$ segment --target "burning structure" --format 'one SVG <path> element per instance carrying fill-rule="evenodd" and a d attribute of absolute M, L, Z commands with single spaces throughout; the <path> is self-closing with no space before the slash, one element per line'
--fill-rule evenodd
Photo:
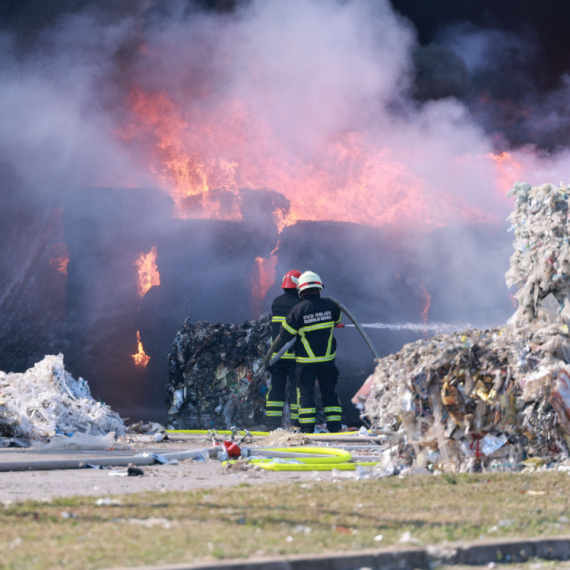
<path fill-rule="evenodd" d="M 566 100 L 563 86 L 544 97 L 511 100 L 499 89 L 486 90 L 486 79 L 501 76 L 510 66 L 507 57 L 520 44 L 505 33 L 485 34 L 485 30 L 442 30 L 443 50 L 419 46 L 413 26 L 387 1 L 212 2 L 188 0 L 154 3 L 77 2 L 54 5 L 30 0 L 23 5 L 14 2 L 0 23 L 1 58 L 0 113 L 5 128 L 0 136 L 0 173 L 2 254 L 0 261 L 0 370 L 25 371 L 46 354 L 64 353 L 71 374 L 87 378 L 94 394 L 131 419 L 164 419 L 164 388 L 172 339 L 185 320 L 236 323 L 258 318 L 275 292 L 275 277 L 293 267 L 318 269 L 332 295 L 344 301 L 363 322 L 428 324 L 436 320 L 502 322 L 511 310 L 507 288 L 496 277 L 506 262 L 509 238 L 501 226 L 510 206 L 503 194 L 518 179 L 565 170 L 565 151 L 544 158 L 527 146 L 511 146 L 508 141 L 529 143 L 548 117 L 564 115 L 557 101 Z M 339 336 L 339 360 L 363 376 L 371 365 L 355 334 L 347 328 Z M 386 353 L 429 333 L 373 329 L 375 343 Z M 560 128 L 547 129 L 549 149 Z M 44 17 L 27 19 L 39 10 Z"/>

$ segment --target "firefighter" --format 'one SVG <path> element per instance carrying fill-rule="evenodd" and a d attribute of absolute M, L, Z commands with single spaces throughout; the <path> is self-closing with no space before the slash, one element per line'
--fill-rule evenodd
<path fill-rule="evenodd" d="M 298 426 L 298 408 L 297 395 L 295 387 L 295 354 L 292 348 L 280 358 L 278 362 L 271 367 L 271 386 L 266 399 L 266 426 L 271 431 L 282 426 L 284 407 L 288 395 L 291 422 L 293 426 Z M 300 302 L 297 290 L 297 282 L 302 272 L 292 269 L 283 276 L 282 287 L 284 293 L 276 298 L 272 304 L 272 340 L 276 339 L 289 311 Z"/>
<path fill-rule="evenodd" d="M 286 343 L 295 337 L 296 385 L 300 392 L 299 409 L 299 425 L 302 432 L 313 433 L 316 421 L 315 383 L 318 379 L 326 421 L 327 429 L 331 432 L 337 432 L 341 430 L 342 409 L 336 391 L 336 385 L 338 381 L 338 371 L 335 363 L 336 341 L 333 335 L 334 328 L 341 320 L 342 312 L 334 302 L 320 296 L 323 286 L 321 279 L 316 273 L 308 271 L 299 276 L 297 288 L 301 301 L 291 309 L 281 327 L 277 338 L 266 356 L 266 361 Z"/>

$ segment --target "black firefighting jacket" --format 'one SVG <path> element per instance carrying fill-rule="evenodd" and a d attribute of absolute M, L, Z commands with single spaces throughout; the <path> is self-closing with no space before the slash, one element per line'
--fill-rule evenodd
<path fill-rule="evenodd" d="M 313 363 L 330 361 L 335 358 L 336 350 L 336 341 L 333 335 L 334 328 L 341 320 L 342 314 L 337 305 L 328 299 L 321 298 L 319 294 L 311 294 L 303 298 L 300 303 L 293 307 L 282 324 L 279 335 L 283 342 L 282 346 L 297 334 L 297 339 L 294 346 L 295 352 L 295 358 L 298 363 Z M 274 349 L 279 351 L 279 346 Z"/>
<path fill-rule="evenodd" d="M 292 308 L 301 302 L 301 300 L 296 289 L 284 289 L 284 293 L 276 298 L 273 302 L 271 307 L 272 315 L 272 340 L 274 341 L 277 337 L 280 331 L 281 326 L 285 321 L 288 314 Z M 294 348 L 292 348 L 280 358 L 284 359 L 295 359 L 295 355 Z"/>

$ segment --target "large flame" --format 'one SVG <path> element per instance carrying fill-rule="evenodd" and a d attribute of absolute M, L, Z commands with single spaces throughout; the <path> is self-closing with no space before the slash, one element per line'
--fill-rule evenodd
<path fill-rule="evenodd" d="M 137 268 L 138 272 L 138 293 L 141 298 L 149 291 L 151 287 L 160 285 L 160 275 L 156 263 L 157 252 L 156 247 L 152 247 L 149 253 L 146 254 L 142 253 L 139 254 L 134 264 Z"/>
<path fill-rule="evenodd" d="M 263 309 L 263 304 L 268 291 L 275 284 L 276 274 L 276 266 L 278 259 L 277 246 L 268 258 L 256 257 L 252 275 L 251 301 L 253 317 L 258 318 Z"/>
<path fill-rule="evenodd" d="M 310 156 L 297 154 L 282 143 L 262 114 L 251 112 L 246 101 L 236 99 L 228 108 L 212 110 L 196 106 L 184 111 L 167 92 L 146 92 L 138 87 L 131 92 L 132 119 L 120 132 L 123 139 L 136 146 L 144 160 L 173 196 L 181 216 L 227 219 L 238 219 L 240 215 L 239 189 L 244 187 L 276 189 L 291 200 L 291 215 L 275 220 L 280 230 L 300 219 L 346 221 L 375 226 L 386 224 L 407 224 L 437 227 L 458 219 L 470 221 L 497 221 L 496 213 L 487 211 L 486 207 L 469 204 L 452 189 L 427 189 L 428 182 L 419 176 L 411 166 L 412 162 L 423 163 L 422 148 L 399 151 L 379 143 L 363 132 L 338 132 Z M 491 163 L 497 167 L 497 186 L 503 194 L 517 178 L 520 170 L 511 156 L 505 153 L 485 157 L 458 155 L 449 170 L 461 168 L 464 161 L 471 161 L 471 170 L 481 165 L 492 173 Z"/>
<path fill-rule="evenodd" d="M 137 348 L 138 350 L 136 354 L 132 355 L 132 357 L 136 366 L 142 368 L 146 367 L 150 359 L 150 357 L 145 353 L 140 336 L 140 332 L 137 330 Z"/>

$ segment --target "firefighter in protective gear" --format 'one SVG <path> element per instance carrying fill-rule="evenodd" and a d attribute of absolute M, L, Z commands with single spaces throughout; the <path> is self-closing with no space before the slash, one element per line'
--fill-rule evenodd
<path fill-rule="evenodd" d="M 316 273 L 308 271 L 299 276 L 297 288 L 301 301 L 291 309 L 282 325 L 272 351 L 276 351 L 295 336 L 296 385 L 300 392 L 299 411 L 299 424 L 302 432 L 310 433 L 314 431 L 316 420 L 315 381 L 318 380 L 328 431 L 337 433 L 341 429 L 342 409 L 336 391 L 336 385 L 338 381 L 338 370 L 335 363 L 336 341 L 333 335 L 334 328 L 341 320 L 342 312 L 334 302 L 320 296 L 323 286 L 321 279 Z"/>
<path fill-rule="evenodd" d="M 282 426 L 285 403 L 289 400 L 291 424 L 298 426 L 298 408 L 297 395 L 295 387 L 295 355 L 294 350 L 290 349 L 270 369 L 271 377 L 271 386 L 266 399 L 266 426 L 271 431 Z M 297 290 L 297 282 L 302 272 L 295 270 L 291 270 L 284 275 L 282 283 L 283 294 L 277 297 L 272 304 L 272 340 L 276 339 L 289 311 L 300 302 Z"/>

